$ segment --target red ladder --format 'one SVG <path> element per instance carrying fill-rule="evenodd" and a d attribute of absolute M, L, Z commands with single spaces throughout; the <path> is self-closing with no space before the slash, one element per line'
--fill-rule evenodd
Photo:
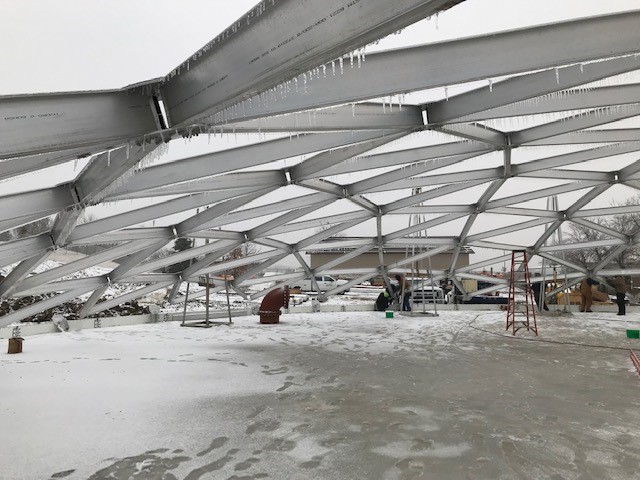
<path fill-rule="evenodd" d="M 531 286 L 528 265 L 527 252 L 523 250 L 513 250 L 511 258 L 511 273 L 509 287 L 509 296 L 507 309 L 506 326 L 506 330 L 512 329 L 512 333 L 514 336 L 519 329 L 525 328 L 529 331 L 533 331 L 538 336 L 536 313 L 536 307 L 534 294 Z M 525 294 L 524 311 L 525 319 L 521 321 L 516 321 L 516 302 L 515 298 L 516 286 L 524 290 Z"/>

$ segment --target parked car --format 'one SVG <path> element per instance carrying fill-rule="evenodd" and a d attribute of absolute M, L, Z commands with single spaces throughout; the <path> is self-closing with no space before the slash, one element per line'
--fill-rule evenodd
<path fill-rule="evenodd" d="M 317 275 L 314 277 L 316 281 L 321 292 L 325 292 L 336 288 L 347 283 L 347 280 L 340 279 L 336 279 L 329 275 L 324 274 L 320 275 Z M 308 292 L 309 291 L 316 291 L 310 278 L 309 278 L 292 283 L 293 288 L 298 288 L 302 291 Z M 340 293 L 343 293 L 349 291 L 349 288 L 344 291 Z"/>
<path fill-rule="evenodd" d="M 435 286 L 422 286 L 416 285 L 412 291 L 412 298 L 414 303 L 440 303 L 445 304 L 447 303 L 447 299 L 442 288 Z"/>

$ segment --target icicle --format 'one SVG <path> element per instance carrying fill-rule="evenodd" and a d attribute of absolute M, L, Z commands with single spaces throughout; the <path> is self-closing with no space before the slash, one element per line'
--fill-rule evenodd
<path fill-rule="evenodd" d="M 444 87 L 444 93 L 446 102 L 447 101 L 449 100 L 448 91 L 448 87 Z"/>
<path fill-rule="evenodd" d="M 488 82 L 488 84 L 490 92 L 493 92 L 493 83 L 492 79 L 489 79 Z"/>
<path fill-rule="evenodd" d="M 358 50 L 357 59 L 357 65 L 359 69 L 361 66 L 361 56 L 359 51 Z"/>
<path fill-rule="evenodd" d="M 393 97 L 391 96 L 389 96 L 389 108 L 390 112 L 393 112 Z"/>
<path fill-rule="evenodd" d="M 349 53 L 350 59 L 350 67 L 353 68 L 353 63 L 354 65 L 353 58 L 353 52 L 351 52 Z"/>
<path fill-rule="evenodd" d="M 111 150 L 108 150 L 107 153 L 107 166 L 110 167 L 111 159 Z"/>
<path fill-rule="evenodd" d="M 580 66 L 580 72 L 583 73 L 584 73 L 584 63 L 580 63 L 579 68 Z"/>
<path fill-rule="evenodd" d="M 331 63 L 332 71 L 332 75 L 335 76 L 336 72 L 335 61 L 334 59 Z"/>
<path fill-rule="evenodd" d="M 326 65 L 323 64 L 322 67 L 323 77 L 326 78 Z"/>
<path fill-rule="evenodd" d="M 355 103 L 353 103 L 351 104 L 352 110 L 352 116 L 355 117 Z"/>
<path fill-rule="evenodd" d="M 341 56 L 339 59 L 340 74 L 342 75 L 344 73 L 343 68 L 343 59 Z"/>
<path fill-rule="evenodd" d="M 554 68 L 557 85 L 558 84 L 560 83 L 559 74 L 559 68 L 557 67 Z"/>

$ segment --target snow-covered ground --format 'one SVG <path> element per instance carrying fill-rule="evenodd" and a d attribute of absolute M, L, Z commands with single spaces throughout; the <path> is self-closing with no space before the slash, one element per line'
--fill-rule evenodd
<path fill-rule="evenodd" d="M 505 336 L 503 312 L 445 312 L 436 317 L 396 315 L 390 320 L 381 312 L 285 314 L 278 325 L 260 325 L 257 316 L 235 318 L 233 324 L 209 328 L 184 328 L 173 322 L 68 332 L 27 337 L 22 355 L 0 355 L 0 410 L 2 417 L 0 478 L 34 480 L 50 478 L 67 479 L 382 479 L 640 478 L 639 379 L 629 360 L 629 348 L 640 348 L 640 341 L 626 338 L 625 329 L 639 327 L 637 313 L 620 319 L 613 312 L 539 317 L 540 337 L 524 331 Z"/>

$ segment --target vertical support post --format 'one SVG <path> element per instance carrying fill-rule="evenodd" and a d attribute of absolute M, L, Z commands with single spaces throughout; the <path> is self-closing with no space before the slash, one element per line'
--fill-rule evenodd
<path fill-rule="evenodd" d="M 206 277 L 206 307 L 205 324 L 208 328 L 209 324 L 210 310 L 209 312 L 210 306 L 209 307 L 210 298 L 209 275 L 207 272 Z"/>
<path fill-rule="evenodd" d="M 227 308 L 228 312 L 229 324 L 230 324 L 234 323 L 232 321 L 230 305 L 229 294 L 229 282 L 228 277 L 225 273 L 225 284 L 226 292 Z"/>
<path fill-rule="evenodd" d="M 185 322 L 186 316 L 187 306 L 189 295 L 190 282 L 187 281 L 187 286 L 184 304 L 183 310 L 183 314 L 181 326 L 185 326 Z"/>

